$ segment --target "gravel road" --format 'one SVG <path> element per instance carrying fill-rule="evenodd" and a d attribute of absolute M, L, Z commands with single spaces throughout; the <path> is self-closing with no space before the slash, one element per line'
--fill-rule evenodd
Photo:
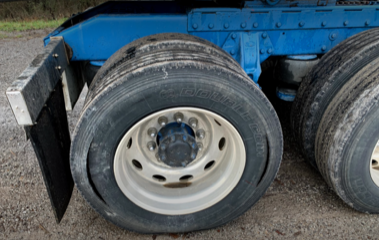
<path fill-rule="evenodd" d="M 13 80 L 23 71 L 43 47 L 42 38 L 48 31 L 44 30 L 23 33 L 23 37 L 19 36 L 0 40 L 0 186 L 0 239 L 92 239 L 196 239 L 379 239 L 378 215 L 370 215 L 357 212 L 346 205 L 329 189 L 319 173 L 306 163 L 291 136 L 289 124 L 289 114 L 291 105 L 274 99 L 273 101 L 281 120 L 284 134 L 284 153 L 282 165 L 275 181 L 261 200 L 251 209 L 239 218 L 220 228 L 205 231 L 183 234 L 155 235 L 143 235 L 123 230 L 105 221 L 94 211 L 90 207 L 75 189 L 69 206 L 65 216 L 60 224 L 56 224 L 54 218 L 37 161 L 30 142 L 26 141 L 24 132 L 16 123 L 4 93 Z M 72 131 L 85 96 L 83 93 L 75 110 L 69 114 L 69 122 Z"/>

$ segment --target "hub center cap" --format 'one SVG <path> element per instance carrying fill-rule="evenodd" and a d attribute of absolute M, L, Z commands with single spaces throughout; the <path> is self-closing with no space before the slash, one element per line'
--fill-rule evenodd
<path fill-rule="evenodd" d="M 159 132 L 158 137 L 160 137 L 160 142 L 158 150 L 158 155 L 161 161 L 168 165 L 172 167 L 185 167 L 193 161 L 195 160 L 199 149 L 196 143 L 196 139 L 188 132 L 190 128 L 183 123 L 182 124 L 178 124 L 169 124 Z"/>

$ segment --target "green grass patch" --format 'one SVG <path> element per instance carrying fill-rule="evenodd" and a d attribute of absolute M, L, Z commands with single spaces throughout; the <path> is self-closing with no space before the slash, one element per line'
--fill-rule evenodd
<path fill-rule="evenodd" d="M 42 20 L 22 21 L 0 21 L 0 31 L 7 32 L 23 31 L 30 30 L 35 30 L 49 28 L 55 28 L 62 24 L 66 19 L 67 18 L 61 18 L 63 19 L 55 20 Z"/>

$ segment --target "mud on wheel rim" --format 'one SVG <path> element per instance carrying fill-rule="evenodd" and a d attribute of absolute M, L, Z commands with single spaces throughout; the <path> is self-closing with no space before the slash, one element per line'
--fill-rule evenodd
<path fill-rule="evenodd" d="M 116 180 L 119 187 L 128 198 L 137 205 L 152 212 L 169 215 L 176 215 L 193 213 L 207 208 L 217 203 L 230 193 L 240 180 L 245 167 L 246 153 L 243 141 L 236 129 L 224 118 L 212 112 L 198 108 L 171 108 L 150 115 L 139 121 L 124 135 L 117 148 L 114 160 L 114 171 Z"/>

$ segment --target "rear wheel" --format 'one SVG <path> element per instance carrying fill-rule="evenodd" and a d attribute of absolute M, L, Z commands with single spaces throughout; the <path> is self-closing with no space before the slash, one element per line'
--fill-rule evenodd
<path fill-rule="evenodd" d="M 185 232 L 211 228 L 224 224 L 245 212 L 261 198 L 273 180 L 278 170 L 282 154 L 282 135 L 278 119 L 270 103 L 234 60 L 218 47 L 201 39 L 181 34 L 160 34 L 141 39 L 122 48 L 100 69 L 93 82 L 73 138 L 71 153 L 71 169 L 78 188 L 91 206 L 107 219 L 123 228 L 144 233 Z"/>
<path fill-rule="evenodd" d="M 342 88 L 335 96 L 326 110 L 322 119 L 317 133 L 315 150 L 316 154 L 316 162 L 321 173 L 327 182 L 346 203 L 359 211 L 371 213 L 379 213 L 379 173 L 378 162 L 379 158 L 378 154 L 379 126 L 379 59 L 376 59 L 356 73 Z"/>
<path fill-rule="evenodd" d="M 326 54 L 322 58 L 318 64 L 309 72 L 301 84 L 292 107 L 291 116 L 291 123 L 294 134 L 300 144 L 305 157 L 312 165 L 317 168 L 315 157 L 315 140 L 317 131 L 322 117 L 334 97 L 340 90 L 355 74 L 372 61 L 379 55 L 379 29 L 375 28 L 355 35 L 351 37 L 339 44 Z"/>

